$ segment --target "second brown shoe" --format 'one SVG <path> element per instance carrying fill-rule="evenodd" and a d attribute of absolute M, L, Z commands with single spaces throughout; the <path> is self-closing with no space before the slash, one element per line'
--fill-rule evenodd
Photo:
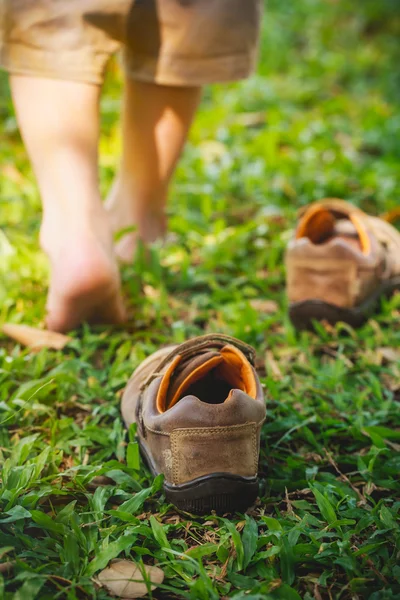
<path fill-rule="evenodd" d="M 306 207 L 301 216 L 294 236 L 289 245 L 286 256 L 287 276 L 287 288 L 290 316 L 296 327 L 301 328 L 310 326 L 313 320 L 325 320 L 333 324 L 341 320 L 355 327 L 362 324 L 366 319 L 378 306 L 380 298 L 400 288 L 400 233 L 390 224 L 381 218 L 369 216 L 356 207 L 342 200 L 334 199 L 326 199 Z"/>
<path fill-rule="evenodd" d="M 191 340 L 181 345 L 161 349 L 146 359 L 134 372 L 123 395 L 121 409 L 126 426 L 137 422 L 137 434 L 142 452 L 153 474 L 164 473 L 164 489 L 168 500 L 183 510 L 196 513 L 244 511 L 253 503 L 258 493 L 258 481 L 257 477 L 261 427 L 266 413 L 263 391 L 254 368 L 254 352 L 251 347 L 233 338 L 212 334 Z"/>

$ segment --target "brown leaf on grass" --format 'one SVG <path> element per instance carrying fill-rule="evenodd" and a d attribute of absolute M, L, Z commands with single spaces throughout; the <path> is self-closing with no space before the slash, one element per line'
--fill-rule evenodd
<path fill-rule="evenodd" d="M 400 365 L 400 350 L 396 348 L 386 347 L 379 347 L 375 349 L 371 349 L 363 350 L 360 354 L 367 362 L 377 366 L 381 366 L 384 364 L 389 364 Z"/>
<path fill-rule="evenodd" d="M 71 338 L 62 334 L 50 331 L 35 328 L 24 325 L 12 324 L 4 324 L 2 328 L 3 333 L 23 345 L 31 348 L 35 350 L 39 350 L 43 348 L 49 348 L 57 350 L 63 349 L 71 340 Z"/>
<path fill-rule="evenodd" d="M 135 562 L 127 560 L 116 560 L 111 562 L 110 566 L 99 573 L 97 577 L 98 581 L 113 595 L 121 598 L 128 599 L 140 598 L 146 596 L 148 593 L 147 581 L 150 586 L 152 591 L 162 583 L 164 578 L 164 573 L 159 567 L 144 565 L 145 578 L 141 569 Z"/>
<path fill-rule="evenodd" d="M 275 314 L 279 309 L 277 302 L 272 300 L 264 299 L 253 299 L 249 301 L 252 308 L 257 311 L 261 313 L 270 314 Z"/>
<path fill-rule="evenodd" d="M 391 363 L 396 363 L 400 364 L 400 350 L 395 348 L 385 347 L 381 347 L 377 349 L 378 356 L 379 354 L 382 359 L 381 363 L 382 362 Z"/>
<path fill-rule="evenodd" d="M 8 574 L 14 569 L 15 561 L 6 561 L 8 562 L 0 563 L 0 573 Z"/>

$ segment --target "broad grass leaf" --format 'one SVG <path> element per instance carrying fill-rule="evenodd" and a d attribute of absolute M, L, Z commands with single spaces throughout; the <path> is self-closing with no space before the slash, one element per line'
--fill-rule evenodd
<path fill-rule="evenodd" d="M 280 600 L 302 600 L 302 599 L 298 592 L 288 585 L 286 584 L 282 584 L 274 593 L 272 598 L 276 598 Z"/>
<path fill-rule="evenodd" d="M 133 441 L 128 443 L 126 458 L 128 467 L 137 471 L 140 469 L 140 462 L 139 447 L 138 442 Z"/>
<path fill-rule="evenodd" d="M 190 585 L 190 600 L 217 600 L 221 597 L 216 591 L 210 579 L 199 564 L 200 568 L 200 572 L 199 576 L 192 581 Z"/>
<path fill-rule="evenodd" d="M 209 556 L 216 553 L 218 549 L 218 544 L 209 543 L 205 543 L 188 549 L 185 553 L 185 555 L 189 556 L 196 559 L 201 558 L 205 556 Z"/>
<path fill-rule="evenodd" d="M 141 509 L 143 505 L 146 500 L 160 489 L 163 480 L 162 476 L 157 476 L 150 487 L 143 489 L 139 492 L 135 494 L 132 498 L 120 505 L 118 510 L 120 510 L 123 512 L 132 514 L 136 513 Z"/>
<path fill-rule="evenodd" d="M 35 600 L 35 599 L 43 586 L 45 582 L 45 578 L 38 578 L 30 578 L 26 580 L 18 591 L 12 596 L 12 600 Z"/>
<path fill-rule="evenodd" d="M 110 515 L 117 517 L 120 520 L 124 522 L 129 523 L 133 525 L 137 525 L 141 523 L 140 522 L 138 518 L 127 512 L 116 510 L 110 510 L 105 514 Z"/>
<path fill-rule="evenodd" d="M 319 509 L 324 519 L 329 525 L 333 526 L 334 523 L 338 521 L 336 513 L 332 505 L 326 496 L 321 493 L 317 488 L 310 486 L 312 491 L 314 495 Z"/>
<path fill-rule="evenodd" d="M 128 431 L 129 441 L 130 442 L 135 442 L 136 440 L 137 423 L 132 423 L 129 427 Z"/>
<path fill-rule="evenodd" d="M 17 505 L 12 508 L 3 514 L 10 515 L 4 519 L 0 519 L 0 526 L 5 523 L 9 523 L 24 519 L 29 517 L 31 517 L 31 513 L 23 507 L 19 505 Z"/>
<path fill-rule="evenodd" d="M 242 536 L 242 540 L 244 555 L 244 570 L 248 566 L 257 548 L 258 534 L 258 528 L 257 524 L 254 519 L 245 514 L 246 523 L 243 532 Z"/>
<path fill-rule="evenodd" d="M 34 479 L 38 479 L 44 469 L 48 464 L 48 458 L 51 451 L 51 448 L 48 446 L 43 449 L 43 450 L 33 461 L 33 462 L 35 466 Z"/>
<path fill-rule="evenodd" d="M 378 548 L 385 544 L 385 542 L 379 542 L 377 543 L 373 543 L 362 546 L 357 550 L 353 553 L 355 557 L 356 556 L 362 555 L 369 556 Z"/>
<path fill-rule="evenodd" d="M 382 506 L 380 510 L 379 515 L 381 521 L 384 525 L 386 527 L 389 529 L 399 529 L 399 525 L 398 524 L 393 517 L 392 513 L 391 513 L 387 507 L 383 506 Z"/>
<path fill-rule="evenodd" d="M 74 512 L 77 501 L 73 500 L 61 509 L 55 518 L 55 521 L 62 523 L 66 525 L 68 523 L 71 516 Z"/>
<path fill-rule="evenodd" d="M 36 510 L 31 510 L 31 516 L 34 522 L 42 528 L 46 530 L 59 535 L 63 535 L 65 532 L 65 527 L 62 523 L 58 523 L 46 514 L 40 511 Z"/>
<path fill-rule="evenodd" d="M 276 519 L 272 517 L 268 517 L 264 516 L 262 519 L 266 524 L 267 525 L 269 530 L 274 531 L 282 531 L 282 526 L 280 522 Z"/>
<path fill-rule="evenodd" d="M 228 576 L 230 582 L 233 584 L 234 588 L 241 589 L 250 590 L 255 588 L 258 584 L 257 580 L 255 579 L 238 573 L 230 572 Z"/>
<path fill-rule="evenodd" d="M 134 544 L 137 538 L 133 533 L 132 535 L 122 536 L 117 540 L 105 545 L 104 541 L 103 546 L 92 561 L 90 562 L 85 571 L 85 575 L 90 576 L 106 566 L 110 561 L 118 556 L 122 552 Z"/>
<path fill-rule="evenodd" d="M 363 431 L 365 431 L 370 434 L 375 434 L 379 435 L 382 439 L 396 440 L 400 440 L 400 430 L 392 429 L 388 427 L 376 425 L 369 426 L 363 427 Z"/>
<path fill-rule="evenodd" d="M 12 397 L 12 400 L 24 400 L 28 402 L 35 398 L 35 400 L 39 400 L 43 397 L 48 396 L 48 394 L 58 387 L 54 377 L 49 376 L 38 380 L 33 379 L 22 383 L 20 387 L 15 391 Z"/>
<path fill-rule="evenodd" d="M 115 596 L 127 599 L 131 599 L 144 597 L 162 583 L 164 579 L 164 573 L 159 567 L 145 565 L 140 566 L 132 561 L 124 560 L 118 560 L 112 562 L 110 566 L 99 573 L 97 579 L 109 592 Z"/>
<path fill-rule="evenodd" d="M 224 518 L 222 520 L 231 535 L 232 539 L 236 552 L 236 567 L 238 571 L 242 571 L 244 564 L 244 549 L 241 537 L 234 524 L 229 520 Z"/>
<path fill-rule="evenodd" d="M 80 557 L 79 546 L 78 541 L 75 535 L 71 531 L 64 537 L 64 559 L 67 564 L 70 563 L 72 566 L 75 573 L 77 574 L 79 570 L 80 562 Z"/>
<path fill-rule="evenodd" d="M 162 525 L 158 522 L 156 518 L 152 515 L 150 518 L 150 522 L 153 534 L 160 547 L 164 549 L 166 548 L 170 549 L 171 547 L 168 541 L 166 534 Z"/>
<path fill-rule="evenodd" d="M 260 560 L 264 560 L 280 553 L 280 547 L 275 545 L 271 546 L 268 550 L 260 552 L 255 555 L 254 560 L 256 562 Z"/>
<path fill-rule="evenodd" d="M 19 466 L 9 469 L 8 461 L 6 461 L 4 471 L 4 482 L 3 487 L 5 492 L 3 497 L 7 496 L 9 499 L 6 509 L 7 510 L 12 507 L 15 502 L 20 490 L 27 486 L 31 482 L 34 471 L 34 465 Z M 7 494 L 9 490 L 12 494 Z"/>
<path fill-rule="evenodd" d="M 108 500 L 113 493 L 114 492 L 114 488 L 110 486 L 103 486 L 105 487 L 99 486 L 95 491 L 94 495 L 90 499 L 90 504 L 92 509 L 94 513 L 94 519 L 100 519 Z"/>
<path fill-rule="evenodd" d="M 293 583 L 295 577 L 294 566 L 295 561 L 294 558 L 293 548 L 291 547 L 287 538 L 283 537 L 281 541 L 281 549 L 280 553 L 281 565 L 281 572 L 283 581 L 289 585 Z"/>
<path fill-rule="evenodd" d="M 11 466 L 22 465 L 26 461 L 38 438 L 38 434 L 35 434 L 22 438 L 15 447 L 14 447 L 9 461 Z M 3 471 L 3 480 L 4 478 L 4 469 Z"/>

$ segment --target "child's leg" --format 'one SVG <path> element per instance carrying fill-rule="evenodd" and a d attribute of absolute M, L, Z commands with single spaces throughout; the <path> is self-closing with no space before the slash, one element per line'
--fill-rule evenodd
<path fill-rule="evenodd" d="M 85 83 L 12 75 L 11 80 L 12 92 L 21 132 L 36 174 L 43 203 L 43 222 L 41 230 L 41 245 L 50 258 L 51 266 L 51 279 L 47 307 L 49 328 L 61 331 L 67 330 L 86 320 L 120 322 L 124 316 L 121 296 L 119 275 L 113 251 L 112 234 L 99 194 L 97 148 L 99 132 L 99 118 L 98 113 L 99 87 Z"/>
<path fill-rule="evenodd" d="M 147 243 L 164 234 L 166 225 L 165 206 L 169 183 L 187 136 L 188 131 L 200 99 L 201 87 L 179 87 L 140 82 L 127 77 L 124 97 L 123 120 L 123 154 L 120 170 L 110 194 L 107 204 L 113 230 L 117 231 L 130 226 L 135 226 L 139 237 Z M 126 234 L 118 243 L 116 248 L 119 258 L 125 261 L 131 261 L 134 253 L 136 234 Z"/>

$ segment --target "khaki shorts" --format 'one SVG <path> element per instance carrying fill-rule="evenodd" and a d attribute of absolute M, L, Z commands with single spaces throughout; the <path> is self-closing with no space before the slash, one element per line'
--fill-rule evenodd
<path fill-rule="evenodd" d="M 262 0 L 0 0 L 0 65 L 12 73 L 75 80 L 97 84 L 102 82 L 106 65 L 110 56 L 121 48 L 123 52 L 123 62 L 127 75 L 139 80 L 167 85 L 193 86 L 240 79 L 248 76 L 255 66 Z"/>

